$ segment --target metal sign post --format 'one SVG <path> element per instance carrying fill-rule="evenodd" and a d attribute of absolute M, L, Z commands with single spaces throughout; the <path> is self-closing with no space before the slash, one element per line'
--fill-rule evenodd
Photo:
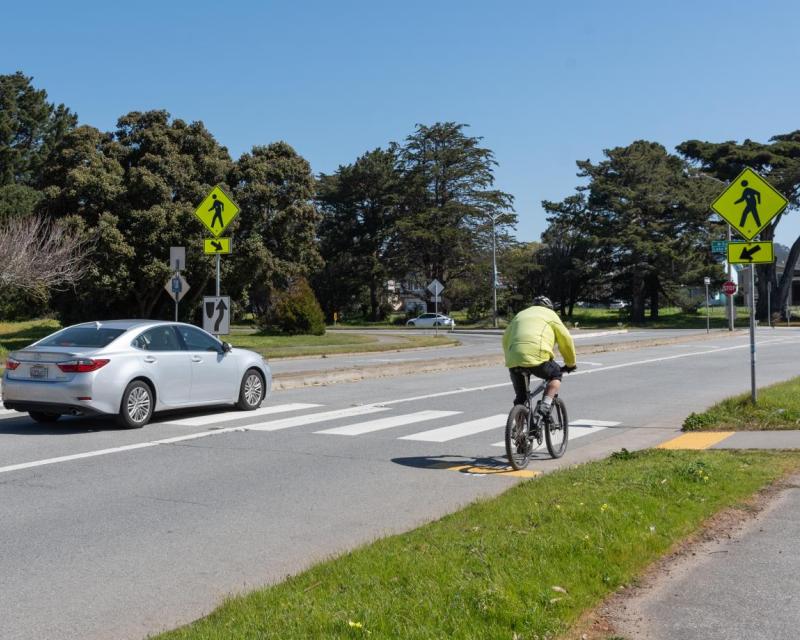
<path fill-rule="evenodd" d="M 710 331 L 710 316 L 709 295 L 709 286 L 711 281 L 710 277 L 705 277 L 704 280 L 706 299 L 707 333 L 711 332 Z"/>
<path fill-rule="evenodd" d="M 756 404 L 757 400 L 756 375 L 756 352 L 755 329 L 755 266 L 749 266 L 750 272 L 750 352 L 751 356 L 750 360 L 751 376 L 751 399 L 753 404 Z"/>
<path fill-rule="evenodd" d="M 438 335 L 438 306 L 439 298 L 444 289 L 444 287 L 438 279 L 434 278 L 434 280 L 428 285 L 427 289 L 432 293 L 434 297 L 435 309 L 435 313 L 437 318 L 434 322 L 435 335 L 439 336 Z"/>

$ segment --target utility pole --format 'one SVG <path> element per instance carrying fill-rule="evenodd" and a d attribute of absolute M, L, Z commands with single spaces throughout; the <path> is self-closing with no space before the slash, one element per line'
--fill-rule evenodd
<path fill-rule="evenodd" d="M 492 214 L 491 218 L 492 222 L 492 274 L 493 282 L 492 280 L 493 296 L 493 327 L 498 328 L 497 305 L 497 277 L 496 254 L 496 220 L 497 214 Z"/>

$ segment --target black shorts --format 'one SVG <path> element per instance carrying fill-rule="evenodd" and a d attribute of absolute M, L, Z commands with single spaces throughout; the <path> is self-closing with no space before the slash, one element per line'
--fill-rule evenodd
<path fill-rule="evenodd" d="M 511 369 L 511 371 L 521 374 L 528 373 L 544 380 L 562 380 L 563 374 L 560 365 L 554 360 L 550 360 L 534 367 L 516 367 Z"/>

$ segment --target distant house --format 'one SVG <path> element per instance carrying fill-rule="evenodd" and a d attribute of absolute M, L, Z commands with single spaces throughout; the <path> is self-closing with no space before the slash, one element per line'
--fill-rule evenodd
<path fill-rule="evenodd" d="M 402 311 L 408 313 L 423 313 L 428 311 L 428 303 L 429 293 L 423 285 L 411 281 L 407 282 L 403 282 L 396 280 L 389 280 L 386 285 L 387 301 L 390 306 L 396 311 Z"/>

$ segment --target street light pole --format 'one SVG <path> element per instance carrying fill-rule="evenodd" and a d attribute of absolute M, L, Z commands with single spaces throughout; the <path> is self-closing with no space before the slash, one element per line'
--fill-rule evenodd
<path fill-rule="evenodd" d="M 491 215 L 492 225 L 492 275 L 493 279 L 492 283 L 493 293 L 493 327 L 497 328 L 498 324 L 497 311 L 497 277 L 496 254 L 496 214 Z"/>

